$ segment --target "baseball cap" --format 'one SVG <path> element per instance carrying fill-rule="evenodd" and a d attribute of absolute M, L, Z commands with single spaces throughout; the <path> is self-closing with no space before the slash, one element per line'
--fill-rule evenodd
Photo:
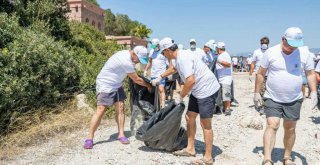
<path fill-rule="evenodd" d="M 162 51 L 168 48 L 169 48 L 174 45 L 174 41 L 170 38 L 168 37 L 163 38 L 159 43 L 160 47 L 160 49 L 159 53 L 162 53 Z"/>
<path fill-rule="evenodd" d="M 152 49 L 156 48 L 159 43 L 159 39 L 157 38 L 155 38 L 151 40 L 151 48 L 154 48 Z"/>
<path fill-rule="evenodd" d="M 291 27 L 289 28 L 285 31 L 284 36 L 286 39 L 289 45 L 293 47 L 300 47 L 304 45 L 303 36 L 302 30 L 300 28 L 296 27 Z"/>
<path fill-rule="evenodd" d="M 192 40 L 191 38 L 189 42 L 192 43 L 190 42 L 195 42 L 196 44 L 196 40 L 192 38 Z"/>
<path fill-rule="evenodd" d="M 204 46 L 208 47 L 212 50 L 214 50 L 215 47 L 213 43 L 209 42 L 207 42 Z"/>
<path fill-rule="evenodd" d="M 225 48 L 225 43 L 223 42 L 218 42 L 216 46 L 217 48 L 222 49 L 220 48 Z"/>
<path fill-rule="evenodd" d="M 208 41 L 208 43 L 215 44 L 215 40 L 212 39 Z"/>
<path fill-rule="evenodd" d="M 148 54 L 147 50 L 148 49 L 143 46 L 135 46 L 133 50 L 136 55 L 138 56 L 140 63 L 145 65 L 146 64 L 148 63 L 147 52 Z"/>
<path fill-rule="evenodd" d="M 178 49 L 182 50 L 184 47 L 182 44 L 179 44 L 178 47 Z"/>

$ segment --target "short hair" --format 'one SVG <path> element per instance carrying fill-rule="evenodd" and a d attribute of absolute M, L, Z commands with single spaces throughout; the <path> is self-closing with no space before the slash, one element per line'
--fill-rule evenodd
<path fill-rule="evenodd" d="M 260 43 L 263 43 L 261 42 L 266 41 L 269 45 L 269 38 L 266 36 L 260 39 Z"/>

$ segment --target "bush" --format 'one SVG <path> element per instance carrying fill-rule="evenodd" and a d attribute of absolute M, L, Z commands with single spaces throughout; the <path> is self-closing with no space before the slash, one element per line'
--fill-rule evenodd
<path fill-rule="evenodd" d="M 5 47 L 10 43 L 17 38 L 22 31 L 21 27 L 19 27 L 18 20 L 18 18 L 14 16 L 12 17 L 8 17 L 8 15 L 4 13 L 0 14 L 0 49 Z"/>
<path fill-rule="evenodd" d="M 4 130 L 12 114 L 16 112 L 21 113 L 31 109 L 46 106 L 51 106 L 57 103 L 61 99 L 61 95 L 69 88 L 78 85 L 79 77 L 79 70 L 78 63 L 73 59 L 74 55 L 74 52 L 65 47 L 62 42 L 56 42 L 53 38 L 42 33 L 38 33 L 34 32 L 29 29 L 25 29 L 13 42 L 9 44 L 7 48 L 2 49 L 0 53 L 0 106 L 0 131 Z"/>

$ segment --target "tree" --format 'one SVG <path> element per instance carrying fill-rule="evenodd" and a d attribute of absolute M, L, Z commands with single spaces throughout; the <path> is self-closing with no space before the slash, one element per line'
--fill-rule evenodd
<path fill-rule="evenodd" d="M 105 9 L 104 23 L 105 21 L 105 34 L 108 35 L 114 35 L 115 24 L 116 18 L 114 14 L 112 13 L 111 9 L 107 9 L 106 11 Z"/>
<path fill-rule="evenodd" d="M 149 36 L 152 32 L 152 30 L 146 27 L 146 25 L 141 24 L 137 26 L 132 30 L 131 34 L 134 36 L 138 37 L 142 39 L 147 38 L 149 38 Z"/>
<path fill-rule="evenodd" d="M 95 0 L 87 0 L 88 2 L 100 7 L 99 3 Z"/>

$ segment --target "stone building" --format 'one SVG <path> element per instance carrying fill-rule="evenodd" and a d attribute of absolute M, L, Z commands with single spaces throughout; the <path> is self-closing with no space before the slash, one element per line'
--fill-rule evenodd
<path fill-rule="evenodd" d="M 147 47 L 148 43 L 145 39 L 141 39 L 133 36 L 106 36 L 106 40 L 114 40 L 120 45 L 124 45 L 127 49 L 131 50 L 132 49 L 136 46 L 143 46 Z"/>
<path fill-rule="evenodd" d="M 104 31 L 104 26 L 105 28 L 104 21 L 104 10 L 97 6 L 88 2 L 85 0 L 68 0 L 68 4 L 69 8 L 71 11 L 68 15 L 69 20 L 73 20 L 85 23 L 87 23 L 95 27 L 101 31 Z"/>

